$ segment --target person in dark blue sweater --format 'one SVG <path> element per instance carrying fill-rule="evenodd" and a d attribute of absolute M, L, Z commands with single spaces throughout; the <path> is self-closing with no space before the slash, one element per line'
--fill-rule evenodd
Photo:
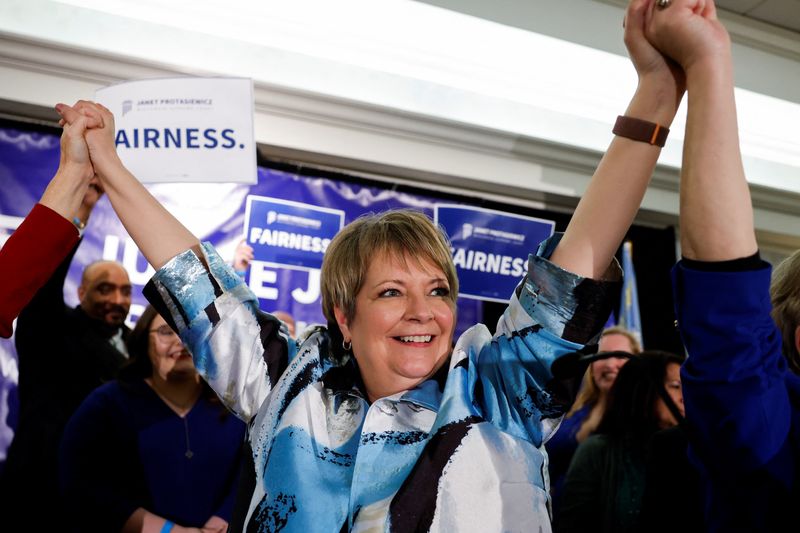
<path fill-rule="evenodd" d="M 685 71 L 688 91 L 688 111 L 681 178 L 680 232 L 682 259 L 672 271 L 678 325 L 689 357 L 681 370 L 691 458 L 699 467 L 705 485 L 707 529 L 712 532 L 759 531 L 782 531 L 796 521 L 795 506 L 800 499 L 800 378 L 791 372 L 782 351 L 781 335 L 770 315 L 770 265 L 760 259 L 754 229 L 753 211 L 739 147 L 730 38 L 717 16 L 712 0 L 673 0 L 654 10 L 646 30 L 647 39 Z"/>
<path fill-rule="evenodd" d="M 190 356 L 176 334 L 153 308 L 148 305 L 130 336 L 129 345 L 132 361 L 121 372 L 119 379 L 98 388 L 83 402 L 66 426 L 60 450 L 61 491 L 70 526 L 77 532 L 111 532 L 184 531 L 225 532 L 230 521 L 246 425 L 227 410 L 197 372 Z"/>

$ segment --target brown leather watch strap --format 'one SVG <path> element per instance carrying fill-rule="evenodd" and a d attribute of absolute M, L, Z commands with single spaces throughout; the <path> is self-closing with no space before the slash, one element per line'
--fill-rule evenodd
<path fill-rule="evenodd" d="M 623 116 L 618 116 L 612 132 L 617 135 L 637 141 L 643 142 L 661 147 L 665 145 L 670 129 L 655 123 L 631 117 Z"/>

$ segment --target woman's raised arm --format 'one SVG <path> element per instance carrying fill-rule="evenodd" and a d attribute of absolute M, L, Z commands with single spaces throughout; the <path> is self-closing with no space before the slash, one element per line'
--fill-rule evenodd
<path fill-rule="evenodd" d="M 598 166 L 586 191 L 579 203 L 560 243 L 550 260 L 565 269 L 585 277 L 600 278 L 607 269 L 639 208 L 661 150 L 657 145 L 616 136 Z M 624 115 L 656 124 L 667 129 L 672 123 L 685 90 L 684 76 L 681 68 L 667 59 L 647 41 L 644 35 L 646 18 L 653 8 L 653 0 L 633 0 L 628 7 L 625 20 L 625 43 L 639 78 L 638 87 Z"/>
<path fill-rule="evenodd" d="M 94 170 L 103 185 L 113 207 L 121 221 L 147 260 L 157 270 L 176 255 L 190 248 L 199 247 L 199 240 L 153 197 L 145 187 L 125 168 L 117 154 L 114 139 L 114 115 L 102 105 L 86 101 L 80 101 L 73 107 L 63 104 L 57 104 L 56 109 L 66 123 L 73 123 L 83 115 L 99 119 L 99 126 L 86 130 L 85 136 Z"/>
<path fill-rule="evenodd" d="M 732 53 L 728 33 L 718 19 L 713 1 L 701 0 L 676 0 L 667 11 L 654 13 L 647 37 L 682 65 L 686 72 L 689 89 L 689 98 L 680 187 L 680 235 L 682 255 L 686 258 L 707 261 L 719 261 L 752 256 L 757 250 L 751 200 L 740 153 L 734 91 Z"/>

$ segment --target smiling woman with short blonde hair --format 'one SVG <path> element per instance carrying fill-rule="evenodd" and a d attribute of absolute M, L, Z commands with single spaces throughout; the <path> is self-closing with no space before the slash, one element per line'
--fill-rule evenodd
<path fill-rule="evenodd" d="M 458 293 L 458 280 L 450 249 L 450 244 L 443 232 L 423 213 L 408 209 L 402 209 L 362 216 L 352 222 L 336 235 L 326 251 L 323 261 L 321 277 L 322 307 L 326 318 L 329 322 L 335 322 L 334 307 L 339 307 L 347 318 L 352 319 L 355 312 L 356 295 L 362 286 L 371 262 L 382 253 L 402 260 L 406 257 L 433 265 L 444 273 L 449 287 L 447 298 L 454 308 Z"/>
<path fill-rule="evenodd" d="M 390 212 L 353 221 L 329 246 L 321 276 L 328 327 L 308 328 L 298 341 L 287 336 L 277 318 L 259 312 L 256 298 L 209 244 L 203 244 L 167 212 L 123 166 L 114 149 L 114 117 L 105 107 L 89 102 L 79 102 L 74 109 L 60 104 L 58 110 L 69 124 L 83 113 L 102 119 L 86 136 L 94 166 L 120 219 L 147 259 L 158 270 L 145 292 L 190 347 L 197 367 L 229 408 L 249 424 L 255 482 L 244 522 L 248 531 L 320 532 L 343 531 L 550 531 L 549 499 L 543 443 L 550 438 L 570 400 L 553 374 L 554 362 L 583 351 L 596 340 L 618 294 L 620 270 L 613 257 L 639 207 L 662 146 L 636 137 L 629 129 L 613 139 L 564 234 L 549 238 L 530 254 L 526 274 L 512 294 L 493 335 L 480 323 L 452 342 L 458 286 L 447 239 L 422 213 Z M 624 38 L 640 81 L 622 122 L 669 127 L 684 91 L 682 79 L 643 36 L 648 0 L 630 3 Z"/>

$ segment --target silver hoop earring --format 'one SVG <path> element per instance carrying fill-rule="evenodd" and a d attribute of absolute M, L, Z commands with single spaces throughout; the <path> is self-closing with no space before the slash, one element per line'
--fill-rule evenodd
<path fill-rule="evenodd" d="M 345 340 L 343 339 L 342 344 L 342 348 L 343 348 L 345 352 L 350 352 L 352 348 L 352 342 L 347 340 Z"/>

